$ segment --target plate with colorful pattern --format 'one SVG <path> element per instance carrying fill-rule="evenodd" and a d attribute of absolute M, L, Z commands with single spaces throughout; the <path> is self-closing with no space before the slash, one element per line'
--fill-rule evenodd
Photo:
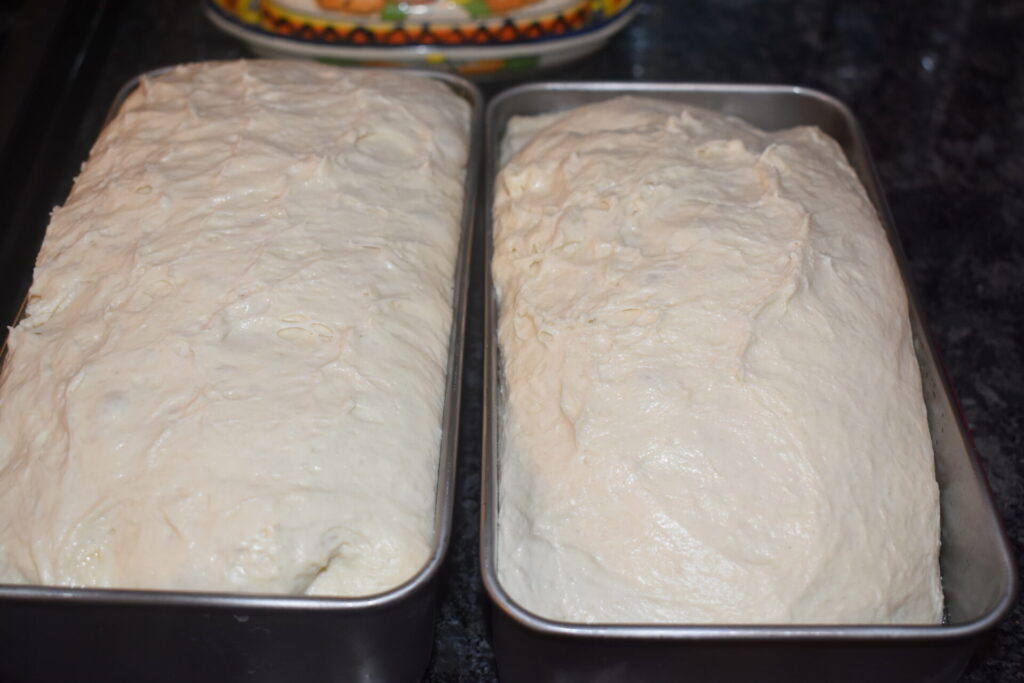
<path fill-rule="evenodd" d="M 302 57 L 346 65 L 375 66 L 426 66 L 471 75 L 494 74 L 504 75 L 562 64 L 595 51 L 632 19 L 638 7 L 634 0 L 206 0 L 206 14 L 217 27 L 247 42 L 256 55 L 274 57 Z"/>

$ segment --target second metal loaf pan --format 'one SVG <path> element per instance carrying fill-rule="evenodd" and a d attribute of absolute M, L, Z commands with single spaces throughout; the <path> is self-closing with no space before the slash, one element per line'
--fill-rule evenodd
<path fill-rule="evenodd" d="M 496 305 L 488 262 L 486 272 L 481 557 L 484 584 L 493 604 L 493 637 L 499 672 L 503 681 L 644 681 L 757 682 L 798 680 L 895 683 L 953 681 L 960 675 L 981 636 L 993 629 L 1014 603 L 1017 580 L 1007 541 L 961 413 L 912 291 L 908 291 L 915 346 L 921 368 L 941 499 L 942 531 L 941 567 L 949 623 L 933 626 L 864 626 L 631 625 L 572 624 L 545 619 L 523 608 L 510 597 L 498 580 L 498 421 L 500 372 L 496 332 Z M 676 101 L 732 115 L 768 130 L 801 125 L 816 125 L 839 142 L 879 212 L 907 284 L 907 268 L 860 127 L 845 105 L 820 92 L 787 86 L 606 83 L 572 84 L 547 83 L 518 87 L 497 97 L 488 107 L 485 138 L 486 255 L 490 260 L 492 223 L 490 216 L 502 137 L 510 117 L 555 112 L 626 94 Z"/>

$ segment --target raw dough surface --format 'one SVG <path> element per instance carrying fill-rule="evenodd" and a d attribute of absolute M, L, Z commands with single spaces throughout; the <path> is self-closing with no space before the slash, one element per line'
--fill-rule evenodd
<path fill-rule="evenodd" d="M 879 218 L 837 144 L 815 128 L 799 128 L 768 134 L 731 118 L 662 101 L 622 98 L 555 115 L 511 121 L 506 139 L 506 164 L 497 181 L 493 270 L 499 300 L 502 395 L 498 567 L 500 581 L 514 599 L 541 616 L 572 622 L 777 623 L 936 623 L 941 617 L 938 496 L 931 444 L 903 286 Z"/>
<path fill-rule="evenodd" d="M 12 332 L 0 390 L 0 581 L 78 586 L 361 595 L 384 591 L 411 577 L 425 563 L 432 545 L 435 495 L 452 296 L 469 128 L 469 105 L 437 81 L 394 74 L 348 71 L 311 63 L 257 61 L 188 65 L 142 82 L 100 137 L 64 206 L 55 210 L 40 253 L 26 316 Z"/>

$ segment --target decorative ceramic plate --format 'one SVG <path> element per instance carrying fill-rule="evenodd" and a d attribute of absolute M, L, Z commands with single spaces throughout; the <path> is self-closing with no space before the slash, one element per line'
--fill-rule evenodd
<path fill-rule="evenodd" d="M 468 74 L 509 73 L 557 65 L 583 56 L 601 47 L 613 33 L 626 26 L 638 7 L 632 0 L 206 0 L 206 14 L 219 28 L 247 42 L 255 53 L 265 56 L 297 56 L 350 65 L 430 66 Z"/>

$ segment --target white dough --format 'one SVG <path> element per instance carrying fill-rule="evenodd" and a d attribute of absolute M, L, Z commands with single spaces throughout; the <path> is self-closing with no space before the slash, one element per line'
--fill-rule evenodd
<path fill-rule="evenodd" d="M 0 396 L 0 581 L 79 586 L 363 595 L 395 587 L 422 567 L 433 543 L 434 505 L 451 314 L 453 272 L 459 232 L 469 128 L 468 105 L 439 82 L 393 74 L 347 71 L 312 63 L 256 61 L 188 65 L 142 82 L 101 136 L 64 206 L 55 211 L 39 254 L 26 318 L 11 332 Z"/>
<path fill-rule="evenodd" d="M 769 623 L 935 623 L 941 619 L 938 492 L 918 366 L 914 355 L 905 294 L 889 244 L 870 201 L 836 143 L 812 127 L 767 134 L 737 120 L 663 101 L 622 98 L 555 115 L 511 121 L 506 141 L 506 164 L 497 181 L 493 273 L 499 298 L 503 409 L 500 432 L 498 573 L 501 583 L 518 603 L 544 617 L 572 622 Z"/>

